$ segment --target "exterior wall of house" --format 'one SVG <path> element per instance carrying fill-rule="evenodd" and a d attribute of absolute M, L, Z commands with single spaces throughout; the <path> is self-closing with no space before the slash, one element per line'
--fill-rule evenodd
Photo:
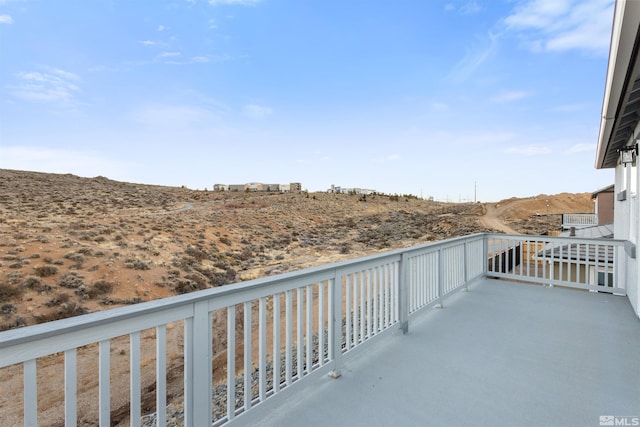
<path fill-rule="evenodd" d="M 624 260 L 616 260 L 625 271 L 628 297 L 636 313 L 640 316 L 640 292 L 638 282 L 640 275 L 640 265 L 637 258 L 637 246 L 640 241 L 639 230 L 640 215 L 638 199 L 638 183 L 640 183 L 640 168 L 636 167 L 627 166 L 619 164 L 615 170 L 615 182 L 614 237 L 617 239 L 627 240 L 636 246 L 636 258 L 630 257 L 628 253 L 620 255 Z"/>
<path fill-rule="evenodd" d="M 614 223 L 614 192 L 602 192 L 597 194 L 596 199 L 596 212 L 595 212 L 598 216 L 598 225 L 609 224 Z"/>
<path fill-rule="evenodd" d="M 596 168 L 609 168 L 613 166 L 612 160 L 618 152 L 620 140 L 613 143 L 616 137 L 625 137 L 618 127 L 621 116 L 630 105 L 629 101 L 631 93 L 640 75 L 638 71 L 638 59 L 635 52 L 640 29 L 640 1 L 630 0 L 616 0 L 615 4 L 609 57 L 596 159 Z M 640 265 L 637 258 L 637 246 L 640 241 L 640 205 L 637 192 L 640 187 L 640 168 L 621 165 L 619 161 L 615 167 L 614 200 L 614 238 L 627 241 L 624 252 L 615 260 L 620 272 L 624 274 L 628 297 L 636 313 L 640 318 L 640 296 L 638 281 L 640 277 Z M 630 146 L 638 144 L 636 138 L 640 129 L 640 121 L 637 116 L 625 125 L 635 127 L 624 145 Z M 630 111 L 637 111 L 634 106 Z M 625 103 L 624 109 L 619 107 Z"/>

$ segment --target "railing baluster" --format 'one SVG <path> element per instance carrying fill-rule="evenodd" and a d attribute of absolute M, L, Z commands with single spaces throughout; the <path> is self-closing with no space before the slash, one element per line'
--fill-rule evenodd
<path fill-rule="evenodd" d="M 287 386 L 291 385 L 292 381 L 292 367 L 293 369 L 292 350 L 293 340 L 292 333 L 292 315 L 292 301 L 293 295 L 291 290 L 286 291 L 285 304 L 286 327 L 285 336 L 285 349 L 286 355 L 285 368 L 286 384 Z"/>
<path fill-rule="evenodd" d="M 379 286 L 379 268 L 375 267 L 373 271 L 372 283 L 373 287 L 373 335 L 377 334 L 379 330 L 379 310 L 378 306 L 380 293 L 378 288 Z"/>
<path fill-rule="evenodd" d="M 332 370 L 329 375 L 334 378 L 341 376 L 341 363 L 343 351 L 342 347 L 343 333 L 343 326 L 342 322 L 344 317 L 347 317 L 348 307 L 343 316 L 343 307 L 342 303 L 343 289 L 343 278 L 344 276 L 340 270 L 334 270 L 334 277 L 328 282 L 329 316 L 328 322 L 329 324 L 329 338 L 328 355 L 332 365 Z"/>
<path fill-rule="evenodd" d="M 244 410 L 247 411 L 251 408 L 252 396 L 252 302 L 250 301 L 244 303 L 243 307 L 244 311 L 243 333 L 244 349 Z"/>
<path fill-rule="evenodd" d="M 336 306 L 337 302 L 336 293 L 342 294 L 339 289 L 334 289 L 339 286 L 336 284 L 337 280 L 334 275 L 334 279 L 328 281 L 328 317 L 327 321 L 328 325 L 328 345 L 327 351 L 328 359 L 331 361 L 335 360 L 336 354 L 341 351 L 342 328 L 341 319 L 337 319 Z M 339 331 L 334 330 L 339 328 Z"/>
<path fill-rule="evenodd" d="M 437 277 L 438 288 L 437 289 L 439 303 L 442 305 L 443 287 L 444 274 L 443 269 L 443 257 L 442 248 L 437 251 L 438 256 Z"/>
<path fill-rule="evenodd" d="M 299 380 L 303 377 L 304 369 L 304 358 L 303 323 L 303 310 L 304 306 L 303 295 L 303 288 L 297 288 L 297 296 L 296 300 L 297 314 L 296 330 L 297 334 L 297 341 L 296 345 L 297 353 L 297 379 Z"/>
<path fill-rule="evenodd" d="M 398 263 L 393 263 L 392 275 L 390 279 L 392 285 L 391 288 L 391 295 L 392 299 L 390 309 L 392 311 L 392 315 L 390 320 L 390 324 L 400 321 L 399 300 L 400 276 L 400 267 Z"/>
<path fill-rule="evenodd" d="M 312 285 L 307 285 L 306 288 L 306 373 L 311 373 L 313 364 L 313 289 Z"/>
<path fill-rule="evenodd" d="M 278 293 L 273 296 L 273 389 L 276 393 L 280 391 L 281 377 L 281 359 L 280 355 L 281 351 L 281 343 L 280 345 L 281 337 L 280 310 L 281 294 Z"/>
<path fill-rule="evenodd" d="M 344 278 L 345 282 L 344 286 L 345 290 L 346 301 L 345 304 L 346 308 L 345 313 L 345 330 L 346 350 L 348 351 L 351 347 L 351 339 L 352 341 L 351 332 L 351 318 L 350 314 L 351 308 L 351 290 L 350 275 L 346 275 Z"/>
<path fill-rule="evenodd" d="M 236 387 L 235 376 L 236 370 L 235 366 L 236 356 L 236 305 L 227 307 L 227 417 L 229 421 L 235 418 L 236 404 Z"/>
<path fill-rule="evenodd" d="M 132 427 L 136 427 L 140 425 L 141 409 L 141 377 L 140 354 L 140 350 L 141 336 L 139 331 L 131 333 L 129 337 L 130 352 L 130 422 Z"/>
<path fill-rule="evenodd" d="M 400 324 L 400 328 L 403 334 L 408 333 L 408 324 L 409 282 L 409 269 L 410 259 L 405 254 L 401 254 L 399 265 L 398 290 L 398 299 L 394 301 L 394 310 L 398 310 Z"/>
<path fill-rule="evenodd" d="M 264 401 L 266 397 L 266 380 L 267 354 L 267 330 L 267 318 L 266 297 L 261 297 L 259 303 L 259 323 L 258 327 L 259 341 L 259 365 L 258 369 L 259 379 L 259 398 L 260 402 Z"/>
<path fill-rule="evenodd" d="M 156 327 L 156 425 L 159 427 L 165 427 L 166 423 L 166 325 L 160 325 Z"/>
<path fill-rule="evenodd" d="M 325 312 L 326 308 L 325 295 L 325 281 L 321 281 L 318 285 L 318 335 L 319 345 L 318 354 L 319 366 L 324 366 L 325 360 Z"/>
<path fill-rule="evenodd" d="M 373 320 L 372 316 L 373 312 L 373 304 L 372 297 L 373 299 L 372 290 L 372 270 L 368 269 L 365 275 L 366 279 L 367 295 L 366 299 L 367 303 L 367 338 L 371 338 L 372 334 L 372 328 Z"/>
<path fill-rule="evenodd" d="M 184 320 L 184 371 L 183 375 L 184 389 L 184 400 L 183 404 L 184 410 L 184 425 L 187 427 L 194 427 L 194 418 L 195 414 L 194 403 L 194 394 L 195 390 L 194 379 L 194 320 L 193 316 Z M 135 351 L 131 350 L 132 356 L 134 352 Z M 139 354 L 137 359 L 139 360 Z"/>
<path fill-rule="evenodd" d="M 364 272 L 359 272 L 358 275 L 359 290 L 360 300 L 360 314 L 359 318 L 360 322 L 359 327 L 360 325 L 359 342 L 361 343 L 365 341 L 366 321 L 366 289 L 365 276 Z"/>
<path fill-rule="evenodd" d="M 64 351 L 64 365 L 65 379 L 64 383 L 65 411 L 65 426 L 69 427 L 77 425 L 77 358 L 77 352 L 76 348 Z"/>
<path fill-rule="evenodd" d="M 104 340 L 99 342 L 99 422 L 101 426 L 110 426 L 110 340 Z"/>
<path fill-rule="evenodd" d="M 23 365 L 23 379 L 24 383 L 23 387 L 24 399 L 24 425 L 29 427 L 38 425 L 38 410 L 37 387 L 37 376 L 36 359 L 32 359 L 24 362 Z"/>
<path fill-rule="evenodd" d="M 359 316 L 358 305 L 358 275 L 354 273 L 350 276 L 354 279 L 352 280 L 353 296 L 353 302 L 352 311 L 353 323 L 352 330 L 353 334 L 352 341 L 354 347 L 358 345 L 358 336 L 359 324 L 358 320 Z"/>
<path fill-rule="evenodd" d="M 426 255 L 422 254 L 415 258 L 417 265 L 417 272 L 416 277 L 414 281 L 414 285 L 418 288 L 419 292 L 419 296 L 411 305 L 411 311 L 416 311 L 426 303 L 428 299 L 427 294 L 427 288 L 425 279 L 426 265 Z"/>

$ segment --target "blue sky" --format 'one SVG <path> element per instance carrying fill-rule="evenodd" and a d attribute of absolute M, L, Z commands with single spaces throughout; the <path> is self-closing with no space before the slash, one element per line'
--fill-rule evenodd
<path fill-rule="evenodd" d="M 473 199 L 476 181 L 478 201 L 556 193 L 592 191 L 613 183 L 613 171 L 593 169 L 613 13 L 613 0 L 368 0 L 174 0 L 168 1 L 0 0 L 0 168 L 99 176 L 124 181 L 211 189 L 214 183 L 301 183 L 310 191 L 324 191 L 332 184 L 375 189 L 387 193 L 409 193 L 444 200 Z"/>

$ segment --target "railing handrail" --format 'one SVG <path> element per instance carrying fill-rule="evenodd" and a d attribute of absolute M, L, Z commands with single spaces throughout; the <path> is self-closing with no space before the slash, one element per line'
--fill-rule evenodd
<path fill-rule="evenodd" d="M 580 226 L 584 225 L 589 226 L 594 225 L 598 225 L 598 213 L 571 213 L 567 214 L 562 214 L 562 227 L 576 226 Z"/>
<path fill-rule="evenodd" d="M 70 333 L 78 330 L 99 327 L 117 320 L 128 320 L 162 311 L 193 304 L 202 301 L 226 297 L 240 293 L 250 293 L 256 290 L 263 290 L 267 287 L 271 288 L 294 279 L 306 279 L 312 276 L 330 272 L 347 267 L 357 268 L 370 262 L 397 257 L 404 253 L 410 254 L 419 252 L 426 249 L 433 249 L 451 247 L 462 241 L 470 241 L 483 239 L 487 233 L 478 233 L 470 235 L 448 239 L 444 241 L 432 242 L 411 247 L 397 249 L 386 252 L 333 263 L 279 274 L 213 288 L 141 303 L 131 306 L 120 307 L 16 329 L 0 332 L 0 349 L 55 336 Z"/>
<path fill-rule="evenodd" d="M 621 239 L 605 238 L 574 237 L 562 236 L 541 236 L 537 235 L 515 234 L 485 233 L 485 236 L 489 238 L 500 239 L 518 239 L 526 241 L 562 242 L 566 243 L 576 241 L 586 243 L 594 243 L 611 244 L 615 246 L 624 246 L 626 241 Z"/>

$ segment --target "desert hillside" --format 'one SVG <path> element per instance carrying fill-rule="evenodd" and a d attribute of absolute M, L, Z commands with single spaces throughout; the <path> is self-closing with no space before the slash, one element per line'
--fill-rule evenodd
<path fill-rule="evenodd" d="M 76 176 L 5 170 L 0 170 L 0 331 L 12 328 L 154 299 L 373 253 L 483 231 L 496 231 L 481 219 L 492 215 L 515 232 L 535 234 L 557 230 L 560 224 L 559 213 L 590 212 L 594 209 L 589 193 L 546 195 L 525 199 L 511 199 L 489 205 L 441 203 L 400 196 L 366 196 L 319 193 L 224 193 L 118 182 L 103 177 L 81 178 Z"/>

